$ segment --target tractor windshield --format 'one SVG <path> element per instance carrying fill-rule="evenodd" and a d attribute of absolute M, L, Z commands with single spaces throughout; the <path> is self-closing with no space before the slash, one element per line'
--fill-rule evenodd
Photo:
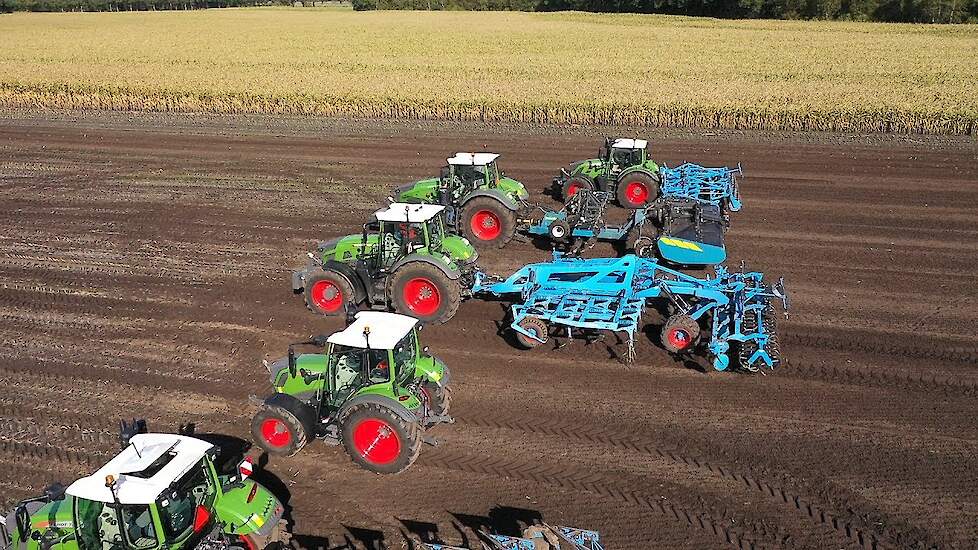
<path fill-rule="evenodd" d="M 78 527 L 78 547 L 83 550 L 120 550 L 127 549 L 146 550 L 157 546 L 158 542 L 149 507 L 145 505 L 130 505 L 116 506 L 106 503 L 78 498 L 76 502 L 76 523 Z"/>
<path fill-rule="evenodd" d="M 404 386 L 409 382 L 414 373 L 413 363 L 417 357 L 417 346 L 416 331 L 413 330 L 398 342 L 393 351 L 394 355 L 394 360 L 398 370 L 397 375 L 397 382 L 399 386 Z"/>
<path fill-rule="evenodd" d="M 488 177 L 488 181 L 490 185 L 494 186 L 498 184 L 500 177 L 497 164 L 494 160 L 486 166 L 486 173 Z"/>
<path fill-rule="evenodd" d="M 157 501 L 161 521 L 166 540 L 170 542 L 181 540 L 190 534 L 198 515 L 201 515 L 200 521 L 206 520 L 215 498 L 215 485 L 212 481 L 209 467 L 206 461 L 202 459 L 172 486 L 172 490 L 164 492 Z"/>

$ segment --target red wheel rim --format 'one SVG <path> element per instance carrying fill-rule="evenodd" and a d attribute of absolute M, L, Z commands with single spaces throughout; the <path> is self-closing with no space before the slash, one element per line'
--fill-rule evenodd
<path fill-rule="evenodd" d="M 358 453 L 367 461 L 379 465 L 386 465 L 396 460 L 401 453 L 401 443 L 397 433 L 390 424 L 380 419 L 370 418 L 361 421 L 353 430 L 353 444 Z"/>
<path fill-rule="evenodd" d="M 265 419 L 261 426 L 261 433 L 266 443 L 273 447 L 279 448 L 287 446 L 291 442 L 292 436 L 287 426 L 279 419 Z"/>
<path fill-rule="evenodd" d="M 570 197 L 575 195 L 579 190 L 583 188 L 583 186 L 577 183 L 572 183 L 568 188 L 567 193 L 567 197 Z"/>
<path fill-rule="evenodd" d="M 405 301 L 409 309 L 413 312 L 420 315 L 431 315 L 438 311 L 441 302 L 441 298 L 438 290 L 434 283 L 425 278 L 417 278 L 409 280 L 404 288 L 403 295 Z"/>
<path fill-rule="evenodd" d="M 471 229 L 474 235 L 478 238 L 485 241 L 490 241 L 496 239 L 500 235 L 502 230 L 499 217 L 494 213 L 488 210 L 480 210 L 473 215 L 470 222 Z"/>
<path fill-rule="evenodd" d="M 326 280 L 321 280 L 314 283 L 310 292 L 312 301 L 316 307 L 326 312 L 333 312 L 339 310 L 343 304 L 343 296 L 341 291 L 333 282 Z"/>
<path fill-rule="evenodd" d="M 627 183 L 625 193 L 627 199 L 631 204 L 640 205 L 645 204 L 649 197 L 649 191 L 645 184 L 637 181 Z"/>
<path fill-rule="evenodd" d="M 669 344 L 676 349 L 684 349 L 690 345 L 691 341 L 691 336 L 686 330 L 679 328 L 673 328 L 668 332 L 667 337 Z"/>

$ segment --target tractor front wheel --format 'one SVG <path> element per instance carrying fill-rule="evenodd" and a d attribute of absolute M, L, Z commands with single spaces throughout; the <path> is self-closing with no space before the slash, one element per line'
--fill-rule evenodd
<path fill-rule="evenodd" d="M 388 291 L 395 309 L 399 313 L 415 317 L 424 322 L 441 324 L 452 318 L 460 305 L 461 291 L 458 281 L 449 279 L 447 275 L 437 267 L 425 262 L 411 262 L 398 269 L 392 277 Z"/>
<path fill-rule="evenodd" d="M 487 245 L 501 248 L 511 240 L 515 233 L 516 217 L 514 212 L 492 197 L 483 196 L 474 198 L 464 205 L 461 212 L 461 225 L 464 235 L 475 245 Z"/>
<path fill-rule="evenodd" d="M 531 334 L 541 339 L 539 340 L 530 337 L 520 332 L 516 331 L 515 336 L 517 342 L 523 349 L 531 349 L 547 342 L 549 338 L 549 329 L 545 321 L 537 317 L 526 317 L 519 322 L 519 326 Z"/>
<path fill-rule="evenodd" d="M 430 414 L 437 416 L 443 416 L 448 415 L 452 398 L 452 393 L 450 387 L 446 386 L 441 386 L 436 383 L 431 381 L 427 381 L 421 386 L 421 390 L 426 396 L 429 402 Z"/>
<path fill-rule="evenodd" d="M 297 453 L 306 445 L 308 438 L 305 426 L 293 412 L 282 406 L 265 403 L 261 407 L 253 419 L 251 427 L 253 440 L 270 454 L 284 456 L 291 456 Z"/>
<path fill-rule="evenodd" d="M 305 281 L 304 294 L 307 307 L 314 312 L 329 316 L 341 315 L 345 311 L 344 307 L 347 302 L 356 302 L 354 290 L 347 278 L 338 272 L 325 268 L 321 273 L 317 273 L 311 276 Z"/>
<path fill-rule="evenodd" d="M 584 190 L 594 190 L 594 185 L 592 181 L 585 177 L 578 175 L 579 176 L 574 176 L 565 181 L 561 189 L 564 201 L 567 201 L 579 191 Z"/>
<path fill-rule="evenodd" d="M 398 473 L 408 468 L 419 457 L 422 440 L 422 429 L 418 422 L 407 422 L 388 407 L 375 403 L 365 403 L 353 406 L 343 420 L 342 433 L 344 447 L 354 462 L 366 469 L 377 473 L 390 474 Z"/>
<path fill-rule="evenodd" d="M 668 351 L 672 353 L 680 353 L 688 350 L 695 344 L 699 337 L 700 333 L 700 327 L 697 321 L 688 315 L 682 314 L 670 316 L 661 330 L 661 339 L 663 347 Z"/>
<path fill-rule="evenodd" d="M 659 182 L 654 178 L 645 173 L 639 172 L 628 174 L 622 177 L 617 184 L 616 197 L 620 205 L 625 208 L 636 209 L 644 207 L 655 200 L 658 196 L 659 192 Z"/>

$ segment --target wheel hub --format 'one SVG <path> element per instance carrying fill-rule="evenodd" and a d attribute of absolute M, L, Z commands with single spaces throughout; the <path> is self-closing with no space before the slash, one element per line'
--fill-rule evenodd
<path fill-rule="evenodd" d="M 362 458 L 374 464 L 383 465 L 393 462 L 397 459 L 401 451 L 401 442 L 392 426 L 382 419 L 374 418 L 369 418 L 360 422 L 356 427 L 353 434 L 353 445 Z"/>
<path fill-rule="evenodd" d="M 261 426 L 261 430 L 262 436 L 267 443 L 274 447 L 284 447 L 290 443 L 292 438 L 289 429 L 281 420 L 272 418 L 264 421 Z"/>

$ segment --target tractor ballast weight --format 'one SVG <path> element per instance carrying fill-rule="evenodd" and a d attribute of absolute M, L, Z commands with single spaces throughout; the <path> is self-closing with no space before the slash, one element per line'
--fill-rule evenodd
<path fill-rule="evenodd" d="M 210 442 L 187 435 L 152 433 L 139 430 L 124 436 L 122 451 L 92 474 L 77 480 L 66 487 L 56 485 L 49 487 L 42 496 L 22 501 L 5 518 L 0 515 L 0 550 L 74 550 L 96 548 L 165 548 L 171 550 L 265 549 L 287 546 L 291 537 L 287 531 L 283 505 L 267 488 L 249 478 L 254 467 L 248 458 L 241 462 L 233 473 L 219 471 L 216 460 L 223 450 Z"/>
<path fill-rule="evenodd" d="M 545 523 L 538 525 L 533 525 L 523 530 L 521 537 L 516 537 L 479 532 L 480 538 L 481 550 L 604 550 L 598 532 L 589 530 L 563 526 L 552 526 Z M 422 543 L 414 547 L 418 550 L 476 550 L 440 544 Z"/>
<path fill-rule="evenodd" d="M 292 292 L 303 294 L 308 309 L 326 315 L 342 315 L 350 304 L 359 307 L 362 303 L 373 309 L 386 310 L 391 309 L 431 323 L 443 323 L 452 317 L 471 282 L 478 254 L 467 239 L 446 231 L 443 217 L 445 208 L 439 205 L 395 203 L 375 212 L 373 221 L 365 224 L 361 235 L 349 235 L 320 243 L 303 269 L 292 272 Z"/>
<path fill-rule="evenodd" d="M 451 395 L 449 368 L 419 345 L 417 319 L 391 312 L 356 312 L 351 324 L 341 332 L 290 345 L 288 355 L 266 365 L 274 392 L 261 402 L 252 422 L 252 435 L 255 441 L 270 454 L 288 456 L 299 453 L 311 439 L 320 439 L 329 444 L 343 445 L 353 461 L 364 468 L 379 473 L 398 473 L 406 469 L 417 459 L 422 442 L 432 442 L 424 435 L 427 426 L 452 420 L 448 415 Z M 295 353 L 297 344 L 323 348 L 321 353 Z"/>
<path fill-rule="evenodd" d="M 641 208 L 655 201 L 660 194 L 660 178 L 658 165 L 648 155 L 646 140 L 625 138 L 607 138 L 604 145 L 598 153 L 598 158 L 577 161 L 560 170 L 559 174 L 553 179 L 553 184 L 560 196 L 566 201 L 578 191 L 587 189 L 607 192 L 616 199 L 620 206 L 634 209 Z"/>
<path fill-rule="evenodd" d="M 782 279 L 772 285 L 765 284 L 761 272 L 729 272 L 721 264 L 713 277 L 699 278 L 662 266 L 654 259 L 628 255 L 618 258 L 566 258 L 555 251 L 553 261 L 526 265 L 504 280 L 493 280 L 483 274 L 477 274 L 473 292 L 503 296 L 519 294 L 520 298 L 512 307 L 512 328 L 521 344 L 528 348 L 547 342 L 551 325 L 572 329 L 607 330 L 626 333 L 629 344 L 629 360 L 633 356 L 635 335 L 640 327 L 642 315 L 650 300 L 666 300 L 670 315 L 661 331 L 663 347 L 674 353 L 690 353 L 705 334 L 702 345 L 716 370 L 726 370 L 730 365 L 730 352 L 737 352 L 737 366 L 748 371 L 777 367 L 781 361 L 773 300 L 778 300 L 787 314 L 789 303 Z"/>
<path fill-rule="evenodd" d="M 522 183 L 503 174 L 496 164 L 498 154 L 482 152 L 478 153 L 457 153 L 448 159 L 438 178 L 429 178 L 401 186 L 393 190 L 393 198 L 400 202 L 444 205 L 446 223 L 453 231 L 464 236 L 480 247 L 502 247 L 512 239 L 520 213 L 527 208 L 528 192 Z"/>

